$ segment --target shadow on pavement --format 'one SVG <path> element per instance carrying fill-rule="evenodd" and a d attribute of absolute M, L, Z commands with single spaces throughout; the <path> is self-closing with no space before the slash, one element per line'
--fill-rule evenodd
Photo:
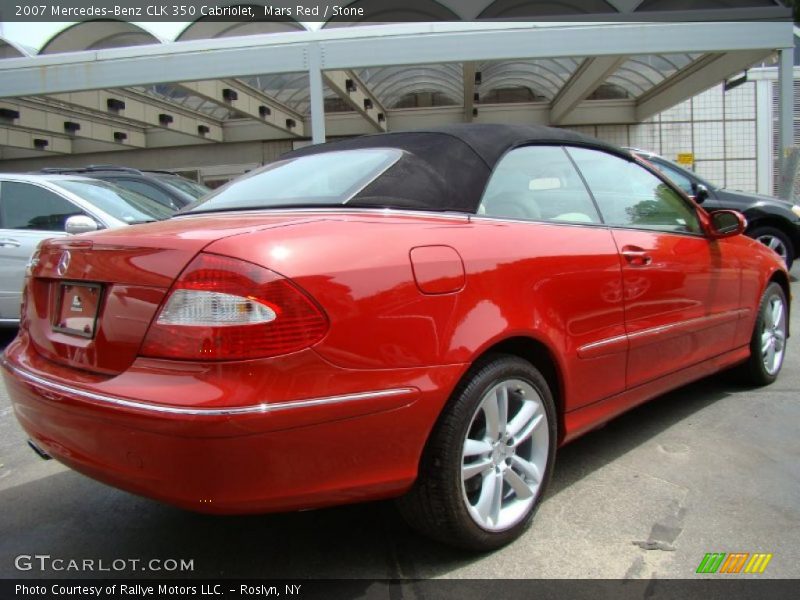
<path fill-rule="evenodd" d="M 572 485 L 587 473 L 598 469 L 655 437 L 661 432 L 742 388 L 735 380 L 735 372 L 727 371 L 688 385 L 656 398 L 618 417 L 602 427 L 561 448 L 556 459 L 556 465 L 548 496 L 552 496 Z"/>

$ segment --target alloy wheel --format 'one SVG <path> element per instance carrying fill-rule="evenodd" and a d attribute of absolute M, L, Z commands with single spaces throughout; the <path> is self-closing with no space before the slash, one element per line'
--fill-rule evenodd
<path fill-rule="evenodd" d="M 772 294 L 764 306 L 763 328 L 761 334 L 761 356 L 766 372 L 774 376 L 780 369 L 784 356 L 786 337 L 786 309 L 783 298 L 776 294 Z"/>
<path fill-rule="evenodd" d="M 494 385 L 485 393 L 471 420 L 463 446 L 461 471 L 463 496 L 470 516 L 481 528 L 491 531 L 502 531 L 510 528 L 525 518 L 537 498 L 548 462 L 549 444 L 549 426 L 542 398 L 530 383 L 517 379 L 508 379 Z"/>

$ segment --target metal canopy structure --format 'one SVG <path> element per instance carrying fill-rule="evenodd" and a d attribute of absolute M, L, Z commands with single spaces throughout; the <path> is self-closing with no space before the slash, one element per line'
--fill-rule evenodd
<path fill-rule="evenodd" d="M 80 153 L 100 150 L 222 143 L 229 141 L 310 138 L 324 142 L 327 130 L 344 135 L 392 129 L 393 116 L 408 109 L 426 108 L 423 126 L 432 122 L 438 109 L 451 113 L 454 106 L 463 108 L 463 121 L 503 122 L 504 108 L 515 106 L 527 122 L 565 126 L 583 124 L 620 124 L 640 122 L 779 53 L 781 149 L 792 146 L 792 78 L 793 26 L 789 21 L 587 23 L 583 22 L 440 22 L 328 27 L 313 32 L 292 21 L 230 24 L 198 21 L 184 28 L 170 42 L 140 26 L 121 22 L 83 22 L 58 32 L 37 51 L 0 39 L 0 158 L 30 157 L 47 153 Z M 404 116 L 404 127 L 415 120 Z"/>

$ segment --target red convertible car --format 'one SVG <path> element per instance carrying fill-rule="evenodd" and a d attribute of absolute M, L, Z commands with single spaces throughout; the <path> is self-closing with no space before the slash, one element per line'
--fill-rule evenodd
<path fill-rule="evenodd" d="M 26 283 L 19 335 L 4 353 L 3 371 L 16 416 L 39 452 L 111 485 L 189 509 L 215 513 L 283 511 L 394 497 L 411 524 L 438 539 L 467 548 L 490 549 L 515 539 L 529 523 L 552 472 L 557 448 L 630 408 L 678 386 L 736 364 L 753 384 L 769 384 L 780 372 L 788 337 L 789 277 L 778 255 L 743 235 L 744 219 L 731 210 L 708 214 L 659 173 L 620 149 L 568 131 L 539 127 L 466 125 L 423 131 L 382 134 L 301 149 L 222 188 L 168 221 L 44 242 L 32 259 Z"/>

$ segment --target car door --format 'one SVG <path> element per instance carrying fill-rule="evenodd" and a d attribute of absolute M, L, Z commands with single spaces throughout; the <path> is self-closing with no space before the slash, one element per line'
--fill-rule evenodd
<path fill-rule="evenodd" d="M 602 151 L 570 147 L 569 152 L 586 180 L 606 223 L 610 225 L 620 256 L 623 275 L 623 291 L 629 348 L 626 384 L 630 388 L 669 374 L 732 349 L 740 305 L 740 266 L 738 258 L 726 251 L 725 245 L 706 237 L 695 207 L 663 179 L 636 163 Z"/>
<path fill-rule="evenodd" d="M 14 322 L 18 320 L 22 288 L 26 266 L 39 242 L 45 239 L 65 235 L 64 224 L 69 216 L 85 214 L 82 210 L 66 199 L 36 184 L 26 182 L 5 180 L 0 182 L 0 320 L 7 322 Z"/>
<path fill-rule="evenodd" d="M 507 320 L 512 323 L 530 323 L 519 327 L 534 328 L 545 334 L 563 358 L 563 376 L 567 411 L 607 398 L 624 390 L 627 348 L 622 299 L 622 276 L 617 251 L 610 230 L 602 223 L 596 205 L 562 146 L 535 145 L 513 149 L 499 161 L 482 197 L 477 215 L 507 221 L 497 226 L 503 228 L 502 241 L 494 246 L 475 249 L 475 261 L 492 262 L 492 257 L 498 256 L 493 293 L 509 293 L 511 298 L 507 305 L 518 307 L 519 315 L 508 315 Z"/>

